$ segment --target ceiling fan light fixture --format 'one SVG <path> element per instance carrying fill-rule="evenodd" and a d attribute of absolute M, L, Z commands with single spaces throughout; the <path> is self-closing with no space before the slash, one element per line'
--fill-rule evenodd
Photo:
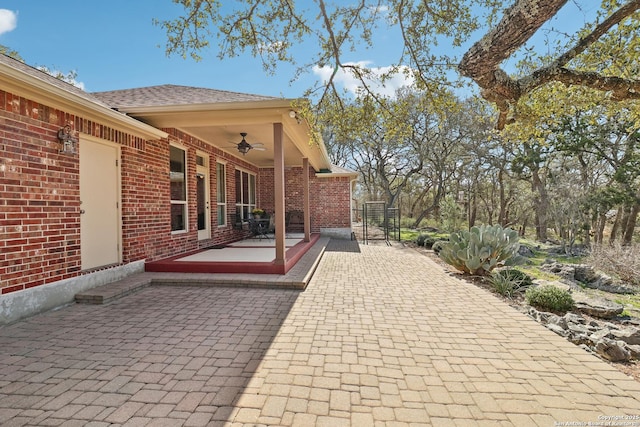
<path fill-rule="evenodd" d="M 244 155 L 252 148 L 250 144 L 245 140 L 247 133 L 244 132 L 240 133 L 242 137 L 242 140 L 237 146 L 238 151 Z"/>

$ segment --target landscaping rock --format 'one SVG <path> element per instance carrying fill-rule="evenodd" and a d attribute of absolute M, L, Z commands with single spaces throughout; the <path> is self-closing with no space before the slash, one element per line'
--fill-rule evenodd
<path fill-rule="evenodd" d="M 555 324 L 546 324 L 547 329 L 548 329 L 565 338 L 569 337 L 569 331 Z"/>
<path fill-rule="evenodd" d="M 589 283 L 594 282 L 599 279 L 599 275 L 598 275 L 593 267 L 585 264 L 579 265 L 573 265 L 574 273 L 574 279 L 580 282 L 585 283 Z"/>
<path fill-rule="evenodd" d="M 594 345 L 599 341 L 604 338 L 609 336 L 611 331 L 608 328 L 605 328 L 597 330 L 590 335 L 589 338 Z"/>
<path fill-rule="evenodd" d="M 615 339 L 623 341 L 630 345 L 640 345 L 640 329 L 633 327 L 621 329 L 611 331 L 611 334 Z"/>
<path fill-rule="evenodd" d="M 533 251 L 528 247 L 524 245 L 520 245 L 519 250 L 518 248 L 518 253 L 520 256 L 529 257 L 534 257 L 535 255 Z"/>
<path fill-rule="evenodd" d="M 571 265 L 559 263 L 552 260 L 545 260 L 545 262 L 539 267 L 543 270 L 552 273 L 569 282 L 574 283 L 575 281 L 575 268 Z"/>
<path fill-rule="evenodd" d="M 623 305 L 604 299 L 592 298 L 578 292 L 573 294 L 574 304 L 575 309 L 581 312 L 591 316 L 603 319 L 611 319 L 616 317 L 622 313 L 624 309 Z"/>
<path fill-rule="evenodd" d="M 594 332 L 595 332 L 595 328 L 590 328 L 584 325 L 575 323 L 571 323 L 567 325 L 570 332 L 571 331 L 574 335 L 579 334 L 581 334 L 587 337 L 590 335 Z"/>
<path fill-rule="evenodd" d="M 608 338 L 604 338 L 596 343 L 595 348 L 595 352 L 602 357 L 612 362 L 625 362 L 629 361 L 631 357 L 631 353 L 625 346 L 624 342 L 620 341 L 617 342 Z"/>
<path fill-rule="evenodd" d="M 628 317 L 630 318 L 623 319 L 622 322 L 623 324 L 628 325 L 633 325 L 639 327 L 640 327 L 640 318 L 636 318 Z"/>
<path fill-rule="evenodd" d="M 553 313 L 539 311 L 532 307 L 530 308 L 530 314 L 534 319 L 540 323 L 547 325 L 548 324 L 553 324 L 559 326 L 563 329 L 567 329 L 567 323 L 564 318 Z"/>
<path fill-rule="evenodd" d="M 634 359 L 640 359 L 640 345 L 627 345 L 627 348 L 630 352 L 631 358 Z"/>
<path fill-rule="evenodd" d="M 618 294 L 632 294 L 636 292 L 634 288 L 614 279 L 607 275 L 594 269 L 592 266 L 584 264 L 564 264 L 551 260 L 547 260 L 541 265 L 541 269 L 552 273 L 560 277 L 565 283 L 576 284 L 581 284 L 590 288 Z"/>
<path fill-rule="evenodd" d="M 586 320 L 581 316 L 573 313 L 566 313 L 564 317 L 565 322 L 568 323 L 585 324 Z"/>
<path fill-rule="evenodd" d="M 539 311 L 533 307 L 529 307 L 525 312 L 531 317 L 558 335 L 583 348 L 607 360 L 614 362 L 624 362 L 634 359 L 640 359 L 640 329 L 633 326 L 623 327 L 612 323 L 592 320 L 589 321 L 578 313 L 568 313 L 562 316 L 551 313 Z"/>
<path fill-rule="evenodd" d="M 568 327 L 567 322 L 565 318 L 551 313 L 547 313 L 551 315 L 547 318 L 547 323 L 556 325 L 564 329 L 568 329 Z"/>

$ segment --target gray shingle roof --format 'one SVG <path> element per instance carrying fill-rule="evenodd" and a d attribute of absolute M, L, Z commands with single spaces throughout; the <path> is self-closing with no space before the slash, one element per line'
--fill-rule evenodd
<path fill-rule="evenodd" d="M 128 107 L 145 107 L 206 104 L 265 101 L 272 100 L 282 100 L 282 98 L 204 88 L 176 85 L 162 85 L 128 89 L 89 93 L 71 84 L 67 83 L 25 63 L 0 53 L 0 63 L 8 66 L 49 84 L 104 107 L 120 109 Z"/>
<path fill-rule="evenodd" d="M 34 78 L 68 92 L 106 108 L 110 108 L 110 106 L 106 104 L 98 98 L 73 85 L 55 77 L 34 67 L 3 54 L 0 54 L 0 63 L 8 66 Z"/>
<path fill-rule="evenodd" d="M 150 107 L 184 105 L 208 104 L 238 102 L 251 102 L 284 99 L 274 97 L 240 93 L 228 91 L 212 89 L 167 84 L 147 87 L 91 93 L 96 97 L 115 108 L 121 109 L 129 107 Z"/>

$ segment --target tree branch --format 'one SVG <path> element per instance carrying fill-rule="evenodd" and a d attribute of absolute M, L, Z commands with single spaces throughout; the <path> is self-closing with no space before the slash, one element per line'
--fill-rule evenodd
<path fill-rule="evenodd" d="M 558 58 L 553 64 L 558 67 L 563 67 L 571 60 L 586 50 L 589 46 L 595 42 L 614 26 L 633 13 L 640 8 L 640 0 L 634 0 L 621 7 L 604 21 L 601 24 L 597 25 L 591 33 L 578 41 L 576 45 Z"/>
<path fill-rule="evenodd" d="M 517 84 L 522 87 L 532 87 L 527 92 L 548 82 L 553 81 L 561 82 L 567 86 L 575 85 L 582 86 L 601 91 L 610 92 L 610 98 L 615 101 L 619 101 L 629 99 L 640 99 L 640 80 L 635 80 L 612 76 L 605 76 L 596 72 L 578 71 L 565 68 L 558 68 L 556 69 L 544 69 L 538 70 L 531 75 L 517 81 Z"/>
<path fill-rule="evenodd" d="M 542 3 L 535 0 L 518 0 L 515 5 L 508 9 L 500 23 L 467 51 L 458 67 L 461 74 L 474 80 L 481 89 L 482 96 L 487 100 L 496 104 L 499 114 L 496 129 L 502 129 L 510 121 L 509 112 L 522 96 L 551 81 L 557 81 L 567 85 L 578 85 L 601 91 L 610 92 L 612 100 L 640 99 L 640 81 L 613 76 L 607 76 L 594 72 L 572 70 L 563 66 L 582 53 L 617 24 L 640 9 L 640 0 L 633 0 L 622 6 L 604 21 L 595 27 L 593 31 L 578 41 L 576 45 L 560 56 L 548 66 L 540 68 L 529 75 L 515 81 L 499 68 L 500 63 L 509 57 L 537 31 L 544 23 L 555 15 L 567 0 L 553 0 Z"/>
<path fill-rule="evenodd" d="M 482 89 L 491 89 L 495 83 L 494 71 L 499 68 L 499 64 L 509 57 L 523 44 L 547 21 L 554 16 L 563 7 L 567 0 L 547 0 L 543 2 L 535 0 L 518 0 L 515 4 L 506 10 L 502 19 L 495 28 L 490 31 L 471 47 L 464 55 L 458 67 L 461 74 L 466 77 L 472 78 Z"/>

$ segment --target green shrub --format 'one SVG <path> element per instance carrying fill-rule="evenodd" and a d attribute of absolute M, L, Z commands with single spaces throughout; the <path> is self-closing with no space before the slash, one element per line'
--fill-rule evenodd
<path fill-rule="evenodd" d="M 532 279 L 525 273 L 519 270 L 513 269 L 502 269 L 504 270 L 494 271 L 489 279 L 489 282 L 493 290 L 503 296 L 512 297 L 515 293 L 520 292 L 533 285 Z"/>
<path fill-rule="evenodd" d="M 431 249 L 436 240 L 434 237 L 428 234 L 422 233 L 416 238 L 416 245 L 424 247 L 428 249 Z"/>
<path fill-rule="evenodd" d="M 415 218 L 405 217 L 401 217 L 400 222 L 400 227 L 410 229 L 414 227 L 415 222 Z"/>
<path fill-rule="evenodd" d="M 528 288 L 525 294 L 525 299 L 528 304 L 538 309 L 548 311 L 565 313 L 574 307 L 574 302 L 570 292 L 551 285 L 541 286 Z"/>
<path fill-rule="evenodd" d="M 432 249 L 437 255 L 441 251 L 443 246 L 449 242 L 446 240 L 438 240 L 432 245 Z"/>
<path fill-rule="evenodd" d="M 526 273 L 517 269 L 507 268 L 495 272 L 495 275 L 500 275 L 498 276 L 504 277 L 508 280 L 520 282 L 523 287 L 529 287 L 533 285 L 532 278 Z"/>
<path fill-rule="evenodd" d="M 473 226 L 471 230 L 452 233 L 448 243 L 442 245 L 439 255 L 443 260 L 457 269 L 466 273 L 480 275 L 484 275 L 501 266 L 517 264 L 521 259 L 518 255 L 519 237 L 517 232 L 509 228 L 503 228 L 499 225 L 491 226 L 487 225 Z"/>

